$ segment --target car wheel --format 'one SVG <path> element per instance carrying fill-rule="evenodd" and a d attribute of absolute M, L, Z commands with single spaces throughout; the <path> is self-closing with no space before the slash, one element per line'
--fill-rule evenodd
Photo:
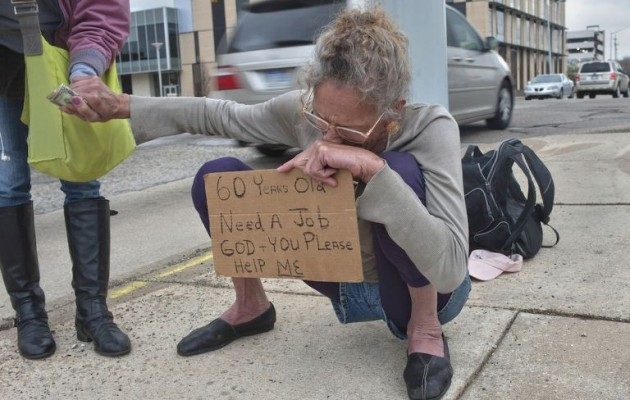
<path fill-rule="evenodd" d="M 560 100 L 563 99 L 564 95 L 563 89 L 561 89 L 557 98 L 558 99 Z"/>
<path fill-rule="evenodd" d="M 582 99 L 584 98 L 584 94 L 583 93 L 579 93 L 576 95 L 578 99 Z"/>
<path fill-rule="evenodd" d="M 592 99 L 596 98 L 596 94 L 589 94 L 589 98 Z"/>
<path fill-rule="evenodd" d="M 612 96 L 613 98 L 617 98 L 619 97 L 621 93 L 620 91 L 620 87 L 618 85 L 614 91 L 613 90 Z"/>
<path fill-rule="evenodd" d="M 531 97 L 525 97 L 526 102 L 527 101 L 531 100 Z"/>
<path fill-rule="evenodd" d="M 627 98 L 630 97 L 630 83 L 625 91 L 624 90 L 623 97 Z"/>
<path fill-rule="evenodd" d="M 506 129 L 510 123 L 512 115 L 514 101 L 512 91 L 510 86 L 507 82 L 503 82 L 499 91 L 498 95 L 496 113 L 494 117 L 486 120 L 487 128 L 494 129 Z"/>

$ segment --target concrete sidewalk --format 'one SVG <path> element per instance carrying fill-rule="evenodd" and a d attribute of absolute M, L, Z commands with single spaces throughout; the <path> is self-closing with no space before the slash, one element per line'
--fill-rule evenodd
<path fill-rule="evenodd" d="M 274 331 L 240 340 L 219 351 L 188 358 L 176 356 L 175 345 L 187 332 L 212 320 L 234 300 L 229 280 L 214 274 L 209 243 L 195 242 L 198 232 L 193 232 L 194 249 L 172 249 L 169 256 L 160 253 L 158 261 L 144 264 L 141 274 L 116 279 L 110 291 L 110 304 L 119 325 L 128 332 L 134 345 L 131 355 L 113 360 L 93 353 L 91 346 L 77 341 L 73 323 L 72 299 L 66 296 L 49 304 L 51 322 L 58 348 L 54 356 L 42 361 L 27 361 L 17 354 L 14 328 L 0 331 L 0 394 L 3 399 L 150 399 L 407 399 L 402 373 L 405 363 L 405 343 L 395 339 L 381 322 L 339 325 L 327 300 L 296 280 L 264 280 L 279 316 Z M 521 272 L 503 275 L 490 282 L 474 282 L 470 300 L 461 315 L 445 327 L 455 371 L 454 381 L 445 399 L 630 399 L 630 271 L 626 255 L 630 234 L 630 133 L 552 136 L 523 140 L 537 151 L 552 172 L 556 185 L 556 204 L 550 222 L 560 232 L 561 241 L 555 248 L 542 250 L 535 258 L 526 261 Z M 169 248 L 165 243 L 152 243 L 154 232 L 139 231 L 139 219 L 113 219 L 112 234 L 118 247 Z M 153 219 L 155 232 L 172 224 L 176 234 L 185 230 L 189 218 L 198 230 L 199 224 L 186 213 L 169 220 L 149 211 L 139 218 Z M 128 213 L 135 202 L 113 198 L 120 213 Z M 495 142 L 483 148 L 497 147 Z"/>

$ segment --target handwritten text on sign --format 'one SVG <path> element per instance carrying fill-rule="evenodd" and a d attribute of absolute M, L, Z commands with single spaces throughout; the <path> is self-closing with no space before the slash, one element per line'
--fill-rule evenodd
<path fill-rule="evenodd" d="M 336 175 L 339 184 L 335 187 L 319 184 L 298 170 L 287 173 L 281 173 L 274 170 L 255 170 L 249 171 L 211 173 L 204 176 L 216 273 L 222 275 L 236 277 L 272 277 L 339 282 L 357 282 L 363 279 L 352 175 L 347 171 L 339 171 Z"/>

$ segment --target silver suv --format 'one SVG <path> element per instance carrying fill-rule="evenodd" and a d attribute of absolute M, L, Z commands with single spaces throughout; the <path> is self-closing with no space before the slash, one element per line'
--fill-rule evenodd
<path fill-rule="evenodd" d="M 250 104 L 262 102 L 297 87 L 297 72 L 312 55 L 316 36 L 323 26 L 330 22 L 340 9 L 355 1 L 325 0 L 264 0 L 251 4 L 239 12 L 237 25 L 229 43 L 224 42 L 218 49 L 217 68 L 210 96 Z M 485 120 L 491 129 L 506 129 L 510 124 L 514 102 L 513 82 L 508 65 L 495 50 L 498 43 L 493 37 L 483 39 L 462 14 L 450 6 L 446 7 L 449 102 L 450 112 L 461 125 Z M 262 145 L 257 148 L 265 154 L 274 155 L 282 153 L 282 148 L 276 145 Z"/>
<path fill-rule="evenodd" d="M 575 93 L 578 99 L 582 99 L 586 94 L 591 98 L 595 98 L 597 94 L 608 94 L 617 99 L 622 93 L 624 97 L 630 97 L 630 78 L 617 61 L 610 60 L 608 61 L 591 61 L 580 64 L 578 71 L 575 77 Z"/>

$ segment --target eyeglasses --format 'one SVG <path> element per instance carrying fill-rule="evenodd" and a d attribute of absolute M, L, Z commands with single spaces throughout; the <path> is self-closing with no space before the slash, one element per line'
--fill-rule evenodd
<path fill-rule="evenodd" d="M 327 121 L 307 110 L 307 106 L 312 103 L 312 92 L 311 92 L 304 107 L 303 107 L 302 112 L 306 120 L 309 124 L 323 133 L 327 132 L 330 128 L 334 128 L 337 134 L 346 141 L 357 144 L 362 144 L 365 142 L 382 119 L 386 112 L 382 113 L 372 127 L 366 133 L 353 129 L 336 125 Z"/>

